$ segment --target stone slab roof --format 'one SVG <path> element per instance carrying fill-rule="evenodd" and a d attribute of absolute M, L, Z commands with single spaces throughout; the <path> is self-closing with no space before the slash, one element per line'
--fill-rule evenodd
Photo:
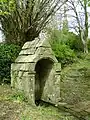
<path fill-rule="evenodd" d="M 40 59 L 45 58 L 50 58 L 55 62 L 57 62 L 57 59 L 55 57 L 50 45 L 48 41 L 46 40 L 39 40 L 37 37 L 35 40 L 28 42 L 26 42 L 22 48 L 21 52 L 20 52 L 18 57 L 17 58 L 15 62 L 18 63 L 23 63 L 36 62 Z"/>

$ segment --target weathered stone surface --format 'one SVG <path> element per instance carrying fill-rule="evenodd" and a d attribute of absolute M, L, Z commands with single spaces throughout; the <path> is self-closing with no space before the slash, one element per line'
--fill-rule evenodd
<path fill-rule="evenodd" d="M 29 63 L 27 62 L 33 62 L 36 57 L 35 55 L 29 55 L 25 56 L 21 55 L 23 56 L 18 56 L 18 57 L 15 62 L 20 63 L 27 63 L 25 62 Z"/>
<path fill-rule="evenodd" d="M 56 72 L 60 73 L 61 71 L 61 64 L 57 62 L 54 64 L 54 68 Z"/>
<path fill-rule="evenodd" d="M 40 40 L 37 38 L 31 42 L 26 42 L 22 48 L 23 49 L 27 49 L 33 47 L 33 48 L 36 47 L 36 46 L 39 42 Z"/>
<path fill-rule="evenodd" d="M 51 47 L 48 41 L 46 40 L 42 40 L 39 42 L 38 43 L 36 46 L 37 47 L 42 47 L 51 48 Z"/>
<path fill-rule="evenodd" d="M 57 104 L 58 101 L 59 103 L 60 97 L 60 75 L 61 67 L 60 63 L 58 63 L 57 59 L 56 59 L 49 43 L 47 42 L 49 41 L 36 39 L 35 40 L 30 42 L 26 42 L 22 48 L 22 49 L 19 55 L 15 61 L 16 62 L 11 65 L 11 86 L 16 88 L 17 89 L 24 91 L 25 95 L 32 101 L 32 104 L 34 104 L 41 99 L 46 101 L 49 102 Z"/>
<path fill-rule="evenodd" d="M 56 71 L 55 73 L 54 65 L 53 68 L 52 68 L 48 77 L 46 81 L 46 86 L 44 87 L 43 96 L 42 94 L 42 99 L 47 101 L 48 102 L 55 103 L 55 104 L 59 102 L 60 100 L 60 75 L 57 75 Z"/>
<path fill-rule="evenodd" d="M 11 65 L 13 66 L 10 68 L 14 71 L 28 71 L 30 73 L 34 73 L 32 72 L 36 69 L 35 68 L 36 63 L 25 63 L 21 64 L 23 63 L 17 63 L 19 64 L 15 63 Z"/>
<path fill-rule="evenodd" d="M 44 55 L 42 54 L 46 55 L 44 54 L 48 55 L 46 54 L 54 55 L 54 54 L 51 48 L 41 47 L 39 47 L 38 49 L 37 47 L 36 54 L 38 53 L 40 55 Z"/>
<path fill-rule="evenodd" d="M 19 55 L 33 55 L 35 53 L 36 49 L 37 48 L 33 48 L 29 49 L 25 49 L 20 52 Z"/>
<path fill-rule="evenodd" d="M 34 55 L 20 56 L 19 55 L 15 62 L 18 63 L 31 63 L 29 62 L 33 63 L 31 62 L 36 62 L 40 59 L 44 59 L 42 58 L 46 59 L 50 59 L 49 58 L 54 61 L 57 62 L 56 58 L 51 54 L 40 54 L 42 55 L 38 54 L 34 54 Z"/>

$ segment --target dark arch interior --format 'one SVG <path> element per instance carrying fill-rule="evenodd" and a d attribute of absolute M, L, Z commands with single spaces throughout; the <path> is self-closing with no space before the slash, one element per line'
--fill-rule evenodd
<path fill-rule="evenodd" d="M 35 78 L 35 104 L 38 105 L 39 105 L 39 104 L 41 100 L 41 98 L 43 91 L 46 81 L 48 78 L 48 77 L 53 65 L 53 61 L 52 61 L 49 59 L 41 59 L 41 60 L 37 62 L 35 69 L 36 73 Z"/>

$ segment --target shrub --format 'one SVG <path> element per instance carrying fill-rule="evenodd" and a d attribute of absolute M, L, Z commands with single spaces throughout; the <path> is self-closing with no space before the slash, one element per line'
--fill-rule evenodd
<path fill-rule="evenodd" d="M 12 44 L 8 45 L 10 44 L 0 44 L 0 83 L 4 82 L 8 82 L 9 84 L 10 80 L 10 73 L 11 63 L 14 62 L 14 61 L 16 58 L 20 50 L 20 47 Z"/>
<path fill-rule="evenodd" d="M 88 48 L 90 52 L 90 37 L 88 40 Z"/>
<path fill-rule="evenodd" d="M 82 42 L 79 37 L 79 36 L 71 32 L 68 32 L 67 36 L 67 40 L 65 44 L 69 46 L 70 48 L 75 50 L 76 51 L 83 51 L 83 46 Z"/>
<path fill-rule="evenodd" d="M 70 64 L 74 62 L 75 62 L 76 58 L 76 56 L 73 50 L 70 49 L 69 46 L 68 46 L 64 44 L 62 44 L 58 42 L 55 42 L 51 43 L 52 48 L 55 54 L 55 55 L 59 62 L 61 62 L 62 66 L 63 67 L 68 64 Z"/>
<path fill-rule="evenodd" d="M 62 30 L 58 30 L 54 29 L 56 30 L 49 29 L 48 32 L 49 36 L 49 40 L 52 41 L 57 41 L 61 43 L 61 44 L 65 44 L 69 46 L 69 47 L 75 51 L 83 51 L 83 46 L 82 42 L 79 37 L 79 36 L 75 34 L 72 32 L 66 31 L 66 32 Z"/>

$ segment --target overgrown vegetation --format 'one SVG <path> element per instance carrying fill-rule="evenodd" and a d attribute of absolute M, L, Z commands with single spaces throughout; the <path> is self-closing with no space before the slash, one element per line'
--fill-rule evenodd
<path fill-rule="evenodd" d="M 1 42 L 0 47 L 0 85 L 2 82 L 6 83 L 4 82 L 9 83 L 10 83 L 10 77 L 11 63 L 14 62 L 14 61 L 16 58 L 20 50 L 20 47 L 16 45 L 10 44 L 11 45 L 7 44 L 2 44 Z"/>
<path fill-rule="evenodd" d="M 62 70 L 61 75 L 61 92 L 62 100 L 63 102 L 67 102 L 69 104 L 76 104 L 80 102 L 85 102 L 90 101 L 90 62 L 89 64 L 90 58 L 90 54 L 86 55 L 81 55 L 82 58 L 79 59 L 77 63 L 74 63 L 70 66 L 68 66 Z"/>
<path fill-rule="evenodd" d="M 15 93 L 11 94 L 13 95 L 8 96 L 8 100 L 16 101 L 21 102 L 27 102 L 28 100 L 25 96 L 23 92 L 19 91 L 15 91 Z"/>
<path fill-rule="evenodd" d="M 64 66 L 72 63 L 76 61 L 76 57 L 74 51 L 70 49 L 70 47 L 64 44 L 61 44 L 57 42 L 55 44 L 55 41 L 53 45 L 52 43 L 52 48 L 58 61 L 59 61 L 62 65 L 63 68 Z"/>
<path fill-rule="evenodd" d="M 54 50 L 55 55 L 59 62 L 61 62 L 62 66 L 62 68 L 66 66 L 75 62 L 77 62 L 77 59 L 80 58 L 82 59 L 82 56 L 84 56 L 83 49 L 83 45 L 78 35 L 74 34 L 74 33 L 67 31 L 69 30 L 64 31 L 66 30 L 49 29 L 48 30 L 48 39 L 51 45 L 53 52 Z M 90 48 L 90 42 L 88 42 L 89 49 L 88 47 L 89 50 Z"/>
<path fill-rule="evenodd" d="M 76 51 L 78 50 L 79 51 L 81 50 L 81 46 L 80 48 L 78 44 L 79 44 L 78 40 L 79 40 L 78 36 L 77 36 L 74 34 L 67 31 L 64 32 L 62 29 L 62 31 L 60 30 L 55 30 L 49 29 L 49 39 L 53 52 L 54 50 L 55 55 L 59 62 L 61 62 L 62 66 L 63 67 L 69 64 L 71 64 L 77 60 L 77 56 L 75 52 Z M 77 44 L 76 46 L 76 42 L 77 40 Z"/>

